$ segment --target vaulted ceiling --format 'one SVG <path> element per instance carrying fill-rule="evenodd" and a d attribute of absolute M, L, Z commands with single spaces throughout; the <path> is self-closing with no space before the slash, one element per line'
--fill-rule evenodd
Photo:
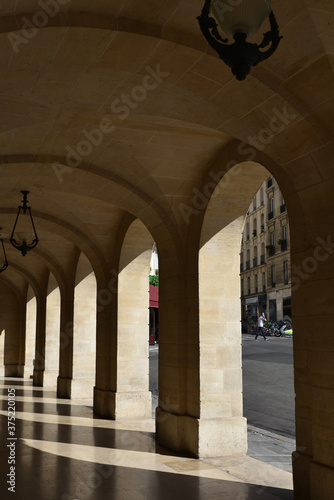
<path fill-rule="evenodd" d="M 273 0 L 273 6 L 283 39 L 273 57 L 253 69 L 244 83 L 236 81 L 230 71 L 208 46 L 200 31 L 196 18 L 203 6 L 202 0 L 168 0 L 164 1 L 110 0 L 0 0 L 0 223 L 4 237 L 10 266 L 0 277 L 0 282 L 24 291 L 28 282 L 43 280 L 46 272 L 59 270 L 59 280 L 70 270 L 76 255 L 81 251 L 87 255 L 93 267 L 97 261 L 110 261 L 119 226 L 128 214 L 140 218 L 156 238 L 162 233 L 179 236 L 184 230 L 184 221 L 179 209 L 181 203 L 190 203 L 209 168 L 235 140 L 255 146 L 268 160 L 268 167 L 284 184 L 284 174 L 293 184 L 293 189 L 299 189 L 333 175 L 323 167 L 323 155 L 331 156 L 334 118 L 334 3 L 328 0 Z M 40 241 L 39 246 L 24 258 L 7 243 L 23 189 L 31 191 L 29 197 Z"/>

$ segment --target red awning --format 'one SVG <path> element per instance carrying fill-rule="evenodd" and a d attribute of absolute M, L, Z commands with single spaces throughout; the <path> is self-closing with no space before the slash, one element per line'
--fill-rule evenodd
<path fill-rule="evenodd" d="M 150 285 L 149 288 L 149 303 L 150 307 L 154 307 L 158 308 L 159 306 L 159 287 Z"/>

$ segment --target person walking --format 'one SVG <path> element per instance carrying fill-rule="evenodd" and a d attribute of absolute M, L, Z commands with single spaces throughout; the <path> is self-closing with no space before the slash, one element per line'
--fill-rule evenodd
<path fill-rule="evenodd" d="M 264 340 L 268 340 L 267 339 L 264 333 L 264 321 L 267 321 L 264 311 L 259 317 L 257 321 L 257 331 L 255 339 L 257 342 L 258 338 L 258 335 L 261 334 L 264 338 Z"/>

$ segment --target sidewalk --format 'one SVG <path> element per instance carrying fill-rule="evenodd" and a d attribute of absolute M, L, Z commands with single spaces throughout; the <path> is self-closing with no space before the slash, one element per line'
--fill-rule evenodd
<path fill-rule="evenodd" d="M 247 455 L 260 461 L 281 469 L 288 472 L 292 473 L 292 452 L 296 450 L 295 440 L 284 437 L 270 432 L 266 430 L 261 429 L 248 425 L 248 450 Z"/>

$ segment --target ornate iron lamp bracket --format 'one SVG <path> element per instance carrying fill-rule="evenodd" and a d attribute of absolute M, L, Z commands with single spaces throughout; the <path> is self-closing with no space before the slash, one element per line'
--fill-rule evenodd
<path fill-rule="evenodd" d="M 236 76 L 237 80 L 244 80 L 250 71 L 251 67 L 256 65 L 271 56 L 277 48 L 282 37 L 279 33 L 279 28 L 273 11 L 270 12 L 269 17 L 271 30 L 263 34 L 263 40 L 261 44 L 251 43 L 246 41 L 247 33 L 234 33 L 234 43 L 228 45 L 228 40 L 221 37 L 218 31 L 218 26 L 216 21 L 210 14 L 211 0 L 206 0 L 200 16 L 197 17 L 201 31 L 209 44 L 218 54 L 221 59 L 232 69 L 232 73 Z M 259 50 L 266 47 L 271 44 L 266 51 Z"/>
<path fill-rule="evenodd" d="M 24 195 L 23 196 L 22 205 L 18 207 L 18 211 L 14 226 L 12 232 L 10 239 L 11 244 L 22 253 L 24 257 L 27 253 L 27 252 L 35 248 L 39 241 L 37 235 L 34 223 L 31 212 L 31 208 L 28 204 L 27 196 L 29 193 L 29 191 L 24 190 L 20 192 Z M 21 243 L 16 241 L 14 234 L 21 211 L 25 214 L 28 212 L 33 230 L 34 239 L 29 244 L 25 240 Z"/>
<path fill-rule="evenodd" d="M 3 262 L 2 266 L 0 268 L 0 273 L 6 270 L 8 266 L 7 256 L 6 255 L 3 238 L 1 237 L 0 236 L 1 246 L 2 244 L 3 259 L 0 259 L 4 261 Z M 0 227 L 0 231 L 2 228 L 3 227 Z"/>

